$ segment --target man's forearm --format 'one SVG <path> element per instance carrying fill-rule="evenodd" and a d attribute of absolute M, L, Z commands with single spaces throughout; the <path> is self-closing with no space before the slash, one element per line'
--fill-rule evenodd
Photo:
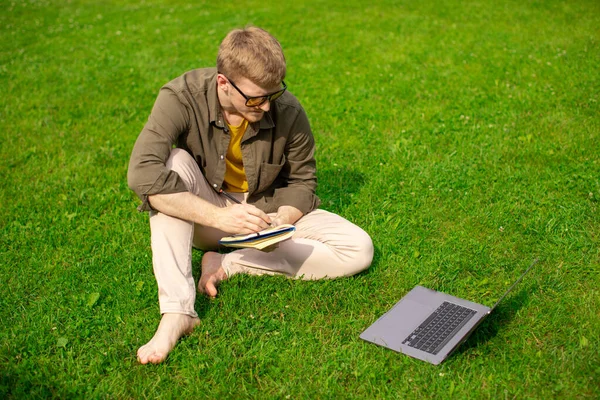
<path fill-rule="evenodd" d="M 304 214 L 298 209 L 292 206 L 280 206 L 273 222 L 273 225 L 290 224 L 295 224 Z"/>
<path fill-rule="evenodd" d="M 206 226 L 217 227 L 218 217 L 218 207 L 195 195 L 189 192 L 180 192 L 178 193 L 149 195 L 148 199 L 152 207 L 158 211 L 164 214 L 181 219 L 189 221 Z"/>
<path fill-rule="evenodd" d="M 246 204 L 234 204 L 227 207 L 219 207 L 203 199 L 188 192 L 180 192 L 182 193 L 164 194 L 160 194 L 152 195 L 148 197 L 150 203 L 153 208 L 164 214 L 201 225 L 215 228 L 227 233 L 235 234 L 256 232 L 268 227 L 272 220 L 264 212 L 252 205 Z"/>

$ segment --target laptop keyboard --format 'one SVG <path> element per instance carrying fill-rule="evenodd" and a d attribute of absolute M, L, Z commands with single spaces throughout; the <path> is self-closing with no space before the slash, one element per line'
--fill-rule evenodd
<path fill-rule="evenodd" d="M 448 342 L 476 313 L 477 311 L 445 301 L 428 317 L 428 318 L 405 339 L 402 343 L 414 348 L 436 355 Z"/>

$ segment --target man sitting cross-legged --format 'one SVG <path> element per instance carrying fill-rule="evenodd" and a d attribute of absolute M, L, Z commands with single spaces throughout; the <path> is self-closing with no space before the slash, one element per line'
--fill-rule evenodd
<path fill-rule="evenodd" d="M 209 296 L 216 297 L 219 283 L 235 274 L 279 274 L 294 278 L 317 279 L 350 276 L 368 268 L 373 258 L 373 244 L 368 234 L 342 217 L 318 208 L 314 138 L 306 114 L 296 98 L 286 90 L 285 78 L 286 66 L 282 50 L 277 40 L 263 29 L 252 27 L 231 31 L 220 45 L 216 68 L 197 69 L 186 73 L 161 88 L 149 118 L 134 146 L 128 170 L 128 184 L 142 200 L 141 210 L 150 211 L 151 244 L 162 319 L 153 338 L 138 350 L 138 359 L 142 364 L 162 362 L 181 337 L 191 332 L 200 321 L 194 307 L 196 292 L 191 263 L 192 247 L 203 250 L 202 269 L 197 290 Z M 219 239 L 230 234 L 250 233 L 281 224 L 295 224 L 295 235 L 266 251 L 242 249 L 223 254 L 218 253 Z"/>

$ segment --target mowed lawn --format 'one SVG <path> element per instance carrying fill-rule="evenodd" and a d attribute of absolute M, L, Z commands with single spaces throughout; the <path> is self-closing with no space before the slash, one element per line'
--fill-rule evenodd
<path fill-rule="evenodd" d="M 600 3 L 596 0 L 557 1 L 296 1 L 292 2 L 80 1 L 3 1 L 0 17 L 0 184 L 0 398 L 271 398 L 275 399 L 536 398 L 600 398 L 600 258 L 599 246 L 600 153 Z M 223 284 L 217 300 L 197 299 L 201 325 L 180 343 L 161 366 L 137 364 L 136 349 L 151 338 L 160 318 L 152 266 L 147 215 L 136 211 L 139 201 L 126 185 L 127 164 L 134 141 L 144 125 L 160 86 L 190 69 L 214 65 L 219 42 L 229 30 L 251 24 L 266 28 L 281 41 L 288 63 L 287 85 L 307 109 L 317 143 L 319 190 L 322 208 L 341 214 L 370 232 L 377 250 L 370 270 L 349 279 L 309 282 L 273 277 L 235 276 Z M 541 261 L 469 339 L 445 362 L 437 367 L 359 340 L 359 334 L 417 284 L 491 306 L 536 256 Z M 202 252 L 193 253 L 196 280 Z"/>

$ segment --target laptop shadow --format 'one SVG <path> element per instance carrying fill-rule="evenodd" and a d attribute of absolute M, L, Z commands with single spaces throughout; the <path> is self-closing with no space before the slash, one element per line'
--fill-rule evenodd
<path fill-rule="evenodd" d="M 505 329 L 511 322 L 514 318 L 517 312 L 529 302 L 529 295 L 528 290 L 524 288 L 503 300 L 481 324 L 475 330 L 467 339 L 464 343 L 457 348 L 451 357 L 467 352 L 484 344 L 496 336 L 500 329 Z"/>

